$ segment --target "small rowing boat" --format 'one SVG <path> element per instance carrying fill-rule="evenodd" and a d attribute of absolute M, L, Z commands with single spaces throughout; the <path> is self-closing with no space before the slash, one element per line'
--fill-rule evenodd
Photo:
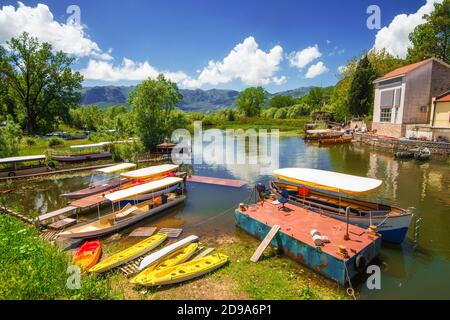
<path fill-rule="evenodd" d="M 139 266 L 139 270 L 143 270 L 151 265 L 152 265 L 163 259 L 174 252 L 190 243 L 194 242 L 198 242 L 199 238 L 195 235 L 191 235 L 191 236 L 185 238 L 159 250 L 145 257 L 141 262 Z"/>
<path fill-rule="evenodd" d="M 198 243 L 192 243 L 180 248 L 172 253 L 162 260 L 149 265 L 146 269 L 130 280 L 131 283 L 145 285 L 149 282 L 148 276 L 153 272 L 159 271 L 165 268 L 177 265 L 185 262 L 191 258 L 196 251 L 198 247 Z"/>
<path fill-rule="evenodd" d="M 146 274 L 145 282 L 140 284 L 148 286 L 168 285 L 187 281 L 196 278 L 219 268 L 226 264 L 228 260 L 228 256 L 218 253 L 214 253 L 202 258 L 173 266 L 160 269 Z"/>
<path fill-rule="evenodd" d="M 97 263 L 100 258 L 101 252 L 101 246 L 99 240 L 95 240 L 93 241 L 88 241 L 82 244 L 82 245 L 76 252 L 73 258 L 72 262 L 76 265 L 80 266 L 84 269 L 88 269 L 92 267 Z"/>
<path fill-rule="evenodd" d="M 156 234 L 132 246 L 109 257 L 105 259 L 93 267 L 89 269 L 89 272 L 96 273 L 101 273 L 109 270 L 135 259 L 152 250 L 158 246 L 166 240 L 168 234 Z"/>

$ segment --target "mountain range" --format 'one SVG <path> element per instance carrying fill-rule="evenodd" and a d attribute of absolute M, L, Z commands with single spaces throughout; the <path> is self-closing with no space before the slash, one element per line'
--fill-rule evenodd
<path fill-rule="evenodd" d="M 203 90 L 199 89 L 192 90 L 186 89 L 179 89 L 183 96 L 183 100 L 176 106 L 184 111 L 213 112 L 221 108 L 234 107 L 239 91 L 234 90 L 216 89 Z M 135 89 L 135 86 L 97 86 L 93 87 L 84 87 L 81 92 L 82 96 L 82 105 L 97 105 L 101 107 L 107 107 L 113 105 L 127 105 L 126 101 L 129 93 Z M 269 94 L 272 97 L 278 95 L 285 95 L 297 98 L 301 97 L 307 94 L 313 87 L 301 87 L 296 89 Z"/>

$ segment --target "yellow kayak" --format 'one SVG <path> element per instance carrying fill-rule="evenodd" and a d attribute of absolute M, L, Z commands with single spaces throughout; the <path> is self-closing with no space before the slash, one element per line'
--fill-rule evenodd
<path fill-rule="evenodd" d="M 152 264 L 139 274 L 135 277 L 130 280 L 131 283 L 142 284 L 146 284 L 148 275 L 154 272 L 162 270 L 164 268 L 174 266 L 178 264 L 182 263 L 186 261 L 194 254 L 198 247 L 198 243 L 191 243 L 177 250 L 163 259 Z"/>
<path fill-rule="evenodd" d="M 214 253 L 200 259 L 189 261 L 184 263 L 169 267 L 162 268 L 161 270 L 156 270 L 146 275 L 145 282 L 139 283 L 146 286 L 152 286 L 173 284 L 193 279 L 219 268 L 225 264 L 228 260 L 228 256 L 218 253 Z"/>
<path fill-rule="evenodd" d="M 132 246 L 109 257 L 103 260 L 97 264 L 93 267 L 89 269 L 89 272 L 101 273 L 111 269 L 135 259 L 140 256 L 150 251 L 160 245 L 167 238 L 167 234 L 156 234 Z"/>

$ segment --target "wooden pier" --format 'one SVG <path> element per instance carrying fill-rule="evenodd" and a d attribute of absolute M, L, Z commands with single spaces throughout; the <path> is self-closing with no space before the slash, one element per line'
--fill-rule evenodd
<path fill-rule="evenodd" d="M 188 177 L 186 181 L 191 182 L 199 183 L 216 185 L 240 188 L 247 184 L 246 181 L 221 178 L 209 177 L 203 176 L 199 176 L 193 175 L 195 176 Z"/>

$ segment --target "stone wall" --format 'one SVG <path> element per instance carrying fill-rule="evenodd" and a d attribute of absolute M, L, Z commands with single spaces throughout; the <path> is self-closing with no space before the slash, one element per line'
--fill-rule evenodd
<path fill-rule="evenodd" d="M 392 152 L 408 150 L 416 148 L 420 148 L 425 147 L 429 148 L 432 153 L 432 156 L 435 157 L 447 159 L 450 155 L 450 143 L 441 143 L 428 141 L 412 140 L 401 140 L 393 138 L 382 137 L 375 135 L 371 134 L 367 134 L 355 133 L 354 138 L 355 141 L 376 147 L 393 150 Z"/>
<path fill-rule="evenodd" d="M 377 129 L 377 135 L 381 135 L 385 136 L 398 138 L 404 136 L 406 131 L 405 130 L 405 126 L 401 124 L 383 123 L 372 122 L 372 131 Z"/>

